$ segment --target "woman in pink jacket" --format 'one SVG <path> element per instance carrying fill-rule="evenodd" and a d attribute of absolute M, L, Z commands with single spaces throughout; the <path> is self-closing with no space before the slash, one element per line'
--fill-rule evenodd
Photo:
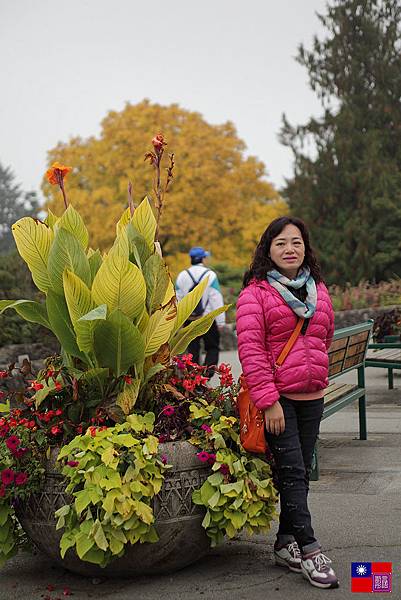
<path fill-rule="evenodd" d="M 243 287 L 237 303 L 237 328 L 239 356 L 251 399 L 258 408 L 264 411 L 266 438 L 276 464 L 281 507 L 279 528 L 274 549 L 276 563 L 304 576 L 313 585 L 320 588 L 338 588 L 338 580 L 314 533 L 307 501 L 311 463 L 323 411 L 325 389 L 328 384 L 328 352 L 334 329 L 334 315 L 328 291 L 322 280 L 319 267 L 310 244 L 307 228 L 300 219 L 289 217 L 282 217 L 273 221 L 264 233 L 258 245 L 249 271 L 245 274 Z M 301 332 L 282 366 L 275 367 L 276 361 L 295 328 L 299 316 L 304 319 Z"/>

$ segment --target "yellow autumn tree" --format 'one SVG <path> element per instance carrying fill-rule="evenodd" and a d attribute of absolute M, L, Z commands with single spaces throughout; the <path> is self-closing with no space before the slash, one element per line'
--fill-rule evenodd
<path fill-rule="evenodd" d="M 100 136 L 86 139 L 73 138 L 67 143 L 60 143 L 48 153 L 49 164 L 57 161 L 74 167 L 68 181 L 68 196 L 70 201 L 81 214 L 89 228 L 92 246 L 105 250 L 111 245 L 115 235 L 115 225 L 127 203 L 127 185 L 130 180 L 133 186 L 133 197 L 137 204 L 146 195 L 152 197 L 153 168 L 143 160 L 153 135 L 161 131 L 168 143 L 166 151 L 175 153 L 174 180 L 166 195 L 161 223 L 160 236 L 164 255 L 174 274 L 186 264 L 188 248 L 194 245 L 201 245 L 211 250 L 214 261 L 245 267 L 249 262 L 256 243 L 269 222 L 275 217 L 287 213 L 287 206 L 266 178 L 265 165 L 254 157 L 245 157 L 245 143 L 238 137 L 232 122 L 214 126 L 206 122 L 199 113 L 184 110 L 177 105 L 163 106 L 145 100 L 137 105 L 128 104 L 121 112 L 110 111 L 103 121 Z M 48 207 L 57 215 L 63 211 L 59 194 L 45 181 L 43 188 Z"/>

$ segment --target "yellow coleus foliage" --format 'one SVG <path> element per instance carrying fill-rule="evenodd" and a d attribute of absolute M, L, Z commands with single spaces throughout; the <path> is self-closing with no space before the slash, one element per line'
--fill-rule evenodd
<path fill-rule="evenodd" d="M 160 239 L 165 257 L 174 275 L 187 263 L 187 250 L 194 245 L 201 245 L 212 251 L 214 262 L 227 262 L 234 266 L 246 266 L 250 261 L 253 250 L 261 234 L 272 219 L 287 212 L 287 205 L 268 181 L 264 164 L 254 157 L 245 157 L 245 144 L 238 136 L 232 123 L 228 122 L 221 125 L 210 125 L 197 113 L 182 109 L 178 105 L 162 106 L 145 101 L 135 105 L 128 104 L 121 112 L 110 111 L 103 121 L 100 136 L 86 139 L 74 138 L 67 143 L 60 143 L 49 152 L 49 164 L 57 161 L 74 166 L 67 183 L 68 197 L 83 218 L 90 232 L 91 246 L 106 251 L 113 243 L 116 223 L 127 204 L 127 183 L 132 180 L 134 201 L 138 204 L 145 195 L 152 196 L 153 168 L 143 160 L 145 151 L 150 149 L 150 142 L 155 133 L 162 131 L 168 143 L 166 152 L 175 152 L 174 180 L 166 195 L 160 230 Z M 62 212 L 62 201 L 58 191 L 44 180 L 43 190 L 47 200 L 47 207 L 57 214 Z"/>

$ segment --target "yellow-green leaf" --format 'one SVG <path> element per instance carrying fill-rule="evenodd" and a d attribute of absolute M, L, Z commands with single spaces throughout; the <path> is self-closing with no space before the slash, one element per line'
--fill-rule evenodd
<path fill-rule="evenodd" d="M 208 331 L 216 317 L 221 313 L 227 310 L 231 305 L 224 305 L 224 306 L 211 312 L 191 323 L 187 326 L 179 330 L 170 341 L 171 354 L 172 356 L 177 355 L 185 351 L 192 340 L 202 335 Z"/>
<path fill-rule="evenodd" d="M 145 304 L 146 294 L 146 287 L 144 278 L 138 267 L 134 265 L 126 258 L 114 254 L 106 258 L 100 267 L 95 277 L 92 287 L 92 296 L 95 302 L 100 305 L 106 303 L 111 312 L 115 309 L 121 310 L 125 315 L 131 319 L 141 315 Z"/>
<path fill-rule="evenodd" d="M 87 249 L 89 239 L 89 235 L 83 220 L 79 213 L 75 210 L 71 203 L 57 222 L 57 227 L 60 228 L 61 227 L 69 231 L 80 243 L 85 250 Z"/>
<path fill-rule="evenodd" d="M 139 392 L 141 383 L 141 379 L 132 379 L 132 382 L 128 384 L 126 383 L 123 390 L 119 393 L 117 397 L 116 404 L 121 407 L 125 415 L 130 414 L 135 404 L 138 397 Z"/>
<path fill-rule="evenodd" d="M 48 271 L 53 290 L 60 295 L 64 294 L 63 285 L 63 273 L 66 268 L 78 275 L 85 284 L 89 286 L 91 279 L 90 269 L 88 260 L 81 244 L 69 231 L 63 228 L 58 228 L 49 254 L 48 263 Z"/>
<path fill-rule="evenodd" d="M 123 213 L 120 218 L 116 225 L 116 235 L 119 236 L 126 228 L 131 219 L 131 215 L 130 208 L 129 206 Z"/>
<path fill-rule="evenodd" d="M 111 368 L 114 373 L 117 377 L 127 372 L 130 367 L 143 361 L 144 357 L 144 343 L 141 333 L 121 311 L 116 310 L 104 321 L 99 321 L 94 333 L 94 345 L 95 353 L 99 366 Z"/>
<path fill-rule="evenodd" d="M 177 331 L 184 323 L 192 313 L 197 305 L 201 299 L 203 294 L 205 291 L 208 284 L 208 276 L 206 275 L 194 289 L 182 298 L 182 300 L 178 302 L 177 307 L 177 317 L 175 323 L 173 332 Z"/>
<path fill-rule="evenodd" d="M 137 230 L 143 235 L 149 247 L 153 250 L 154 246 L 153 246 L 157 224 L 150 202 L 146 196 L 136 209 L 132 218 L 132 223 Z"/>
<path fill-rule="evenodd" d="M 31 217 L 24 217 L 16 222 L 12 227 L 12 231 L 17 247 L 19 253 L 30 269 L 34 283 L 40 291 L 47 292 L 51 287 L 50 279 L 48 273 L 48 262 L 50 250 L 54 237 L 52 229 L 38 220 Z"/>
<path fill-rule="evenodd" d="M 148 324 L 144 333 L 145 351 L 145 356 L 149 356 L 154 354 L 169 339 L 174 326 L 177 310 L 174 300 L 162 309 L 155 312 L 151 315 Z"/>

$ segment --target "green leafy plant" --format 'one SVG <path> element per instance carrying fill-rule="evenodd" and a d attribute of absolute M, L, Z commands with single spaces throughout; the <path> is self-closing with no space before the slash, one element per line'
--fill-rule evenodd
<path fill-rule="evenodd" d="M 69 548 L 75 548 L 78 557 L 85 561 L 105 566 L 115 557 L 122 556 L 127 545 L 138 542 L 156 542 L 158 538 L 154 525 L 154 518 L 151 501 L 160 490 L 164 479 L 163 474 L 167 467 L 158 456 L 158 439 L 153 434 L 154 414 L 148 413 L 143 416 L 137 415 L 128 416 L 126 422 L 111 428 L 103 427 L 91 427 L 85 435 L 77 436 L 59 452 L 58 460 L 64 462 L 63 472 L 68 482 L 66 489 L 72 496 L 72 501 L 55 512 L 58 518 L 57 529 L 64 528 L 60 544 L 62 558 Z"/>
<path fill-rule="evenodd" d="M 266 532 L 270 529 L 271 523 L 276 516 L 277 493 L 273 483 L 271 467 L 268 462 L 245 452 L 240 444 L 239 433 L 239 422 L 237 417 L 224 415 L 220 407 L 211 405 L 200 398 L 190 406 L 192 424 L 198 427 L 190 441 L 203 449 L 198 454 L 199 459 L 210 464 L 213 472 L 201 487 L 193 493 L 192 499 L 195 504 L 203 505 L 207 511 L 202 523 L 211 541 L 211 545 L 215 546 L 223 541 L 225 536 L 232 538 L 244 529 L 250 534 Z"/>

